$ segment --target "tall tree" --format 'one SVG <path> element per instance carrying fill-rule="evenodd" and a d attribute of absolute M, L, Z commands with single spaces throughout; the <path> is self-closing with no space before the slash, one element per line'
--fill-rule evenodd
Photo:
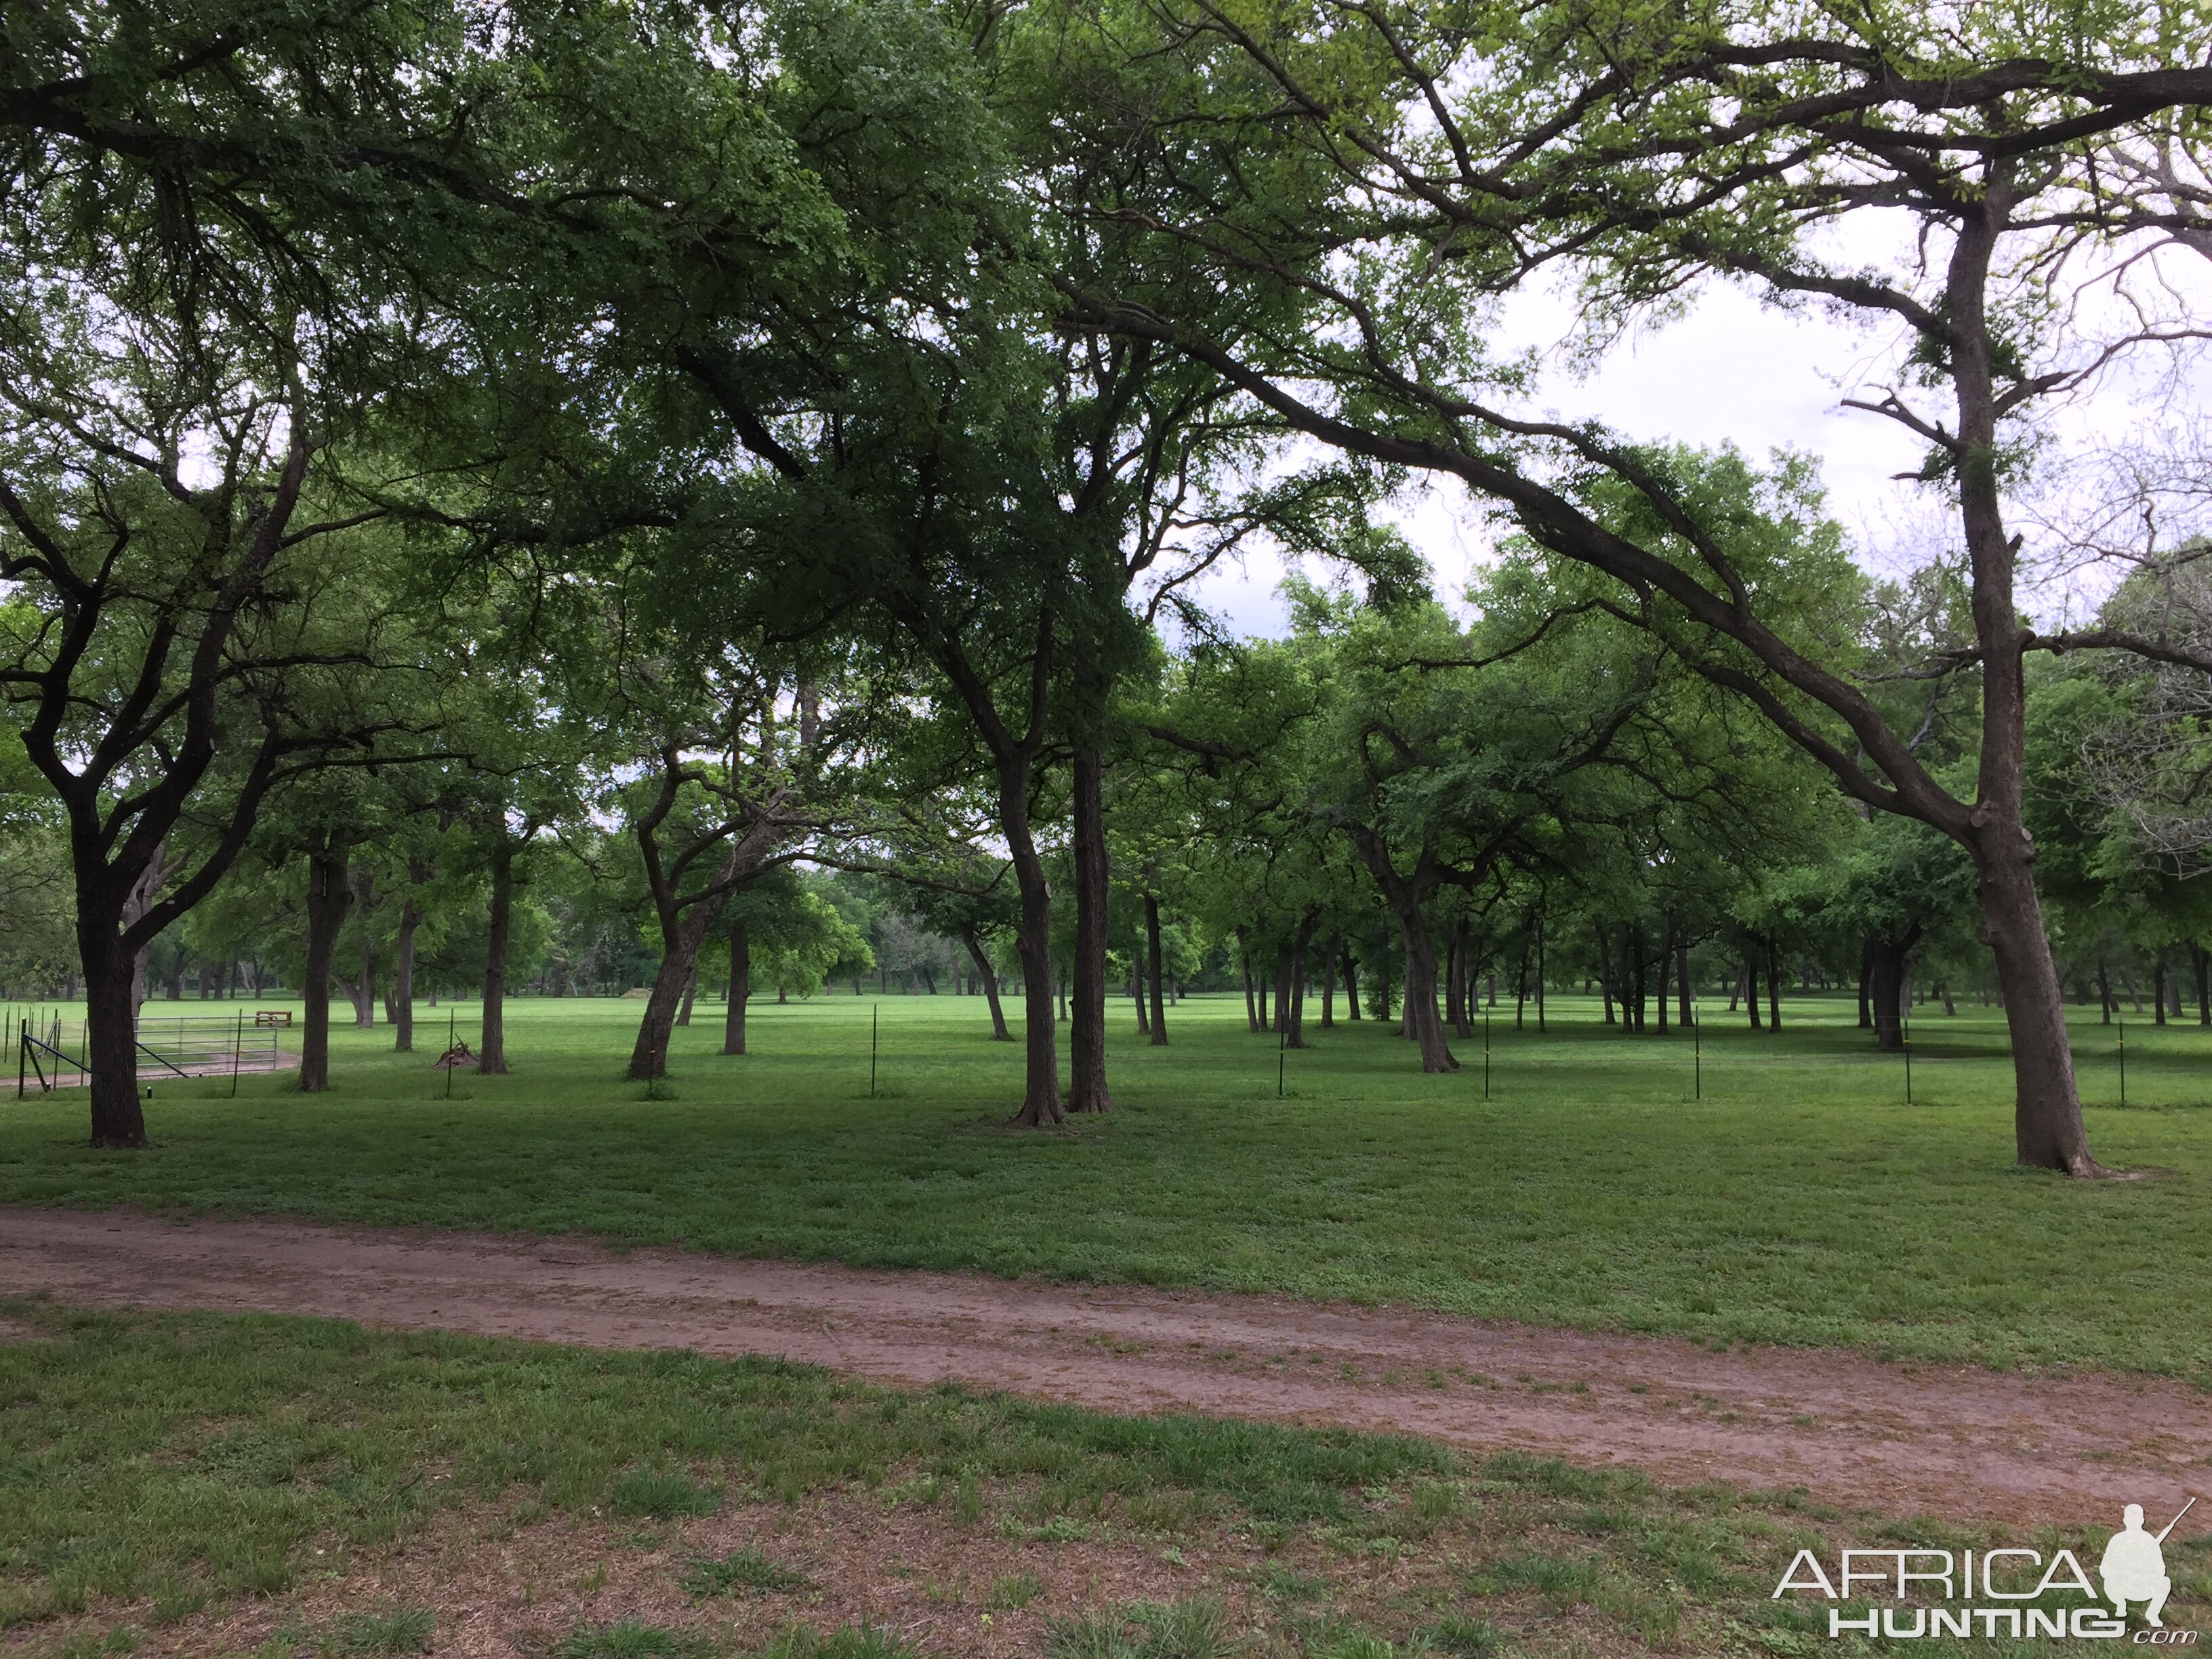
<path fill-rule="evenodd" d="M 1069 323 L 1170 343 L 1213 366 L 1289 428 L 1358 454 L 1456 477 L 1551 552 L 1616 582 L 1618 608 L 1663 634 L 1701 672 L 1751 702 L 1869 806 L 1921 819 L 1957 842 L 1974 861 L 2014 1042 L 2017 1155 L 2021 1162 L 2093 1176 L 2022 814 L 2023 655 L 2082 644 L 2157 653 L 2160 641 L 2114 631 L 2042 638 L 2021 619 L 2005 497 L 2036 411 L 2130 347 L 2185 338 L 2203 325 L 2147 283 L 2143 325 L 2115 340 L 2081 339 L 2040 295 L 2101 249 L 2126 255 L 2196 226 L 2195 208 L 2145 188 L 2140 161 L 2190 141 L 2212 73 L 2154 8 L 2113 15 L 1997 6 L 1952 16 L 1881 4 L 1850 14 L 1717 3 L 1652 15 L 1604 0 L 1495 10 L 1488 25 L 1409 7 L 1278 8 L 1261 19 L 1196 0 L 1168 25 L 1189 73 L 1179 100 L 1114 111 L 1122 131 L 1160 154 L 1162 188 L 1116 214 L 1160 226 L 1181 254 L 1203 249 L 1221 280 L 1279 284 L 1308 301 L 1303 326 L 1241 345 L 1210 337 L 1202 318 L 1164 285 L 1100 293 L 1068 282 Z M 1480 321 L 1486 301 L 1553 268 L 1580 280 L 1607 326 L 1712 273 L 1759 283 L 1784 302 L 1836 305 L 1905 331 L 1907 361 L 1890 385 L 1852 401 L 1902 425 L 1927 445 L 1926 478 L 1950 495 L 1967 556 L 1975 635 L 1967 652 L 1932 668 L 1979 677 L 1983 733 L 1972 795 L 1945 788 L 1854 678 L 1851 650 L 1769 607 L 1758 562 L 1658 457 L 1606 431 L 1513 412 L 1516 371 L 1482 355 Z M 1899 211 L 1916 222 L 1925 258 L 1877 271 L 1834 259 L 1838 222 Z M 1641 497 L 1640 523 L 1595 509 L 1593 480 Z M 1232 146 L 1251 158 L 1227 194 L 1204 162 Z"/>

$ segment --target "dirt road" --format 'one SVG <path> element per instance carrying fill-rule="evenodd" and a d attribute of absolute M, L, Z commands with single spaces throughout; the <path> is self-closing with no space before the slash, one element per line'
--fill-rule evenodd
<path fill-rule="evenodd" d="M 0 1292 L 145 1309 L 258 1310 L 599 1346 L 778 1354 L 894 1383 L 960 1382 L 1122 1412 L 1176 1410 L 1417 1433 L 1461 1445 L 1637 1467 L 1670 1484 L 1719 1479 L 1750 1487 L 1803 1487 L 1818 1498 L 1894 1513 L 2114 1524 L 2125 1501 L 2171 1514 L 2190 1493 L 2212 1494 L 2212 1396 L 2180 1384 L 2118 1376 L 2027 1377 L 1963 1368 L 1887 1364 L 1845 1352 L 1774 1349 L 1716 1353 L 1681 1340 L 1534 1328 L 1416 1312 L 1316 1307 L 1284 1299 L 1007 1282 L 946 1273 L 872 1272 L 647 1249 L 619 1254 L 572 1239 L 408 1233 L 259 1220 L 176 1222 L 132 1213 L 0 1209 Z"/>

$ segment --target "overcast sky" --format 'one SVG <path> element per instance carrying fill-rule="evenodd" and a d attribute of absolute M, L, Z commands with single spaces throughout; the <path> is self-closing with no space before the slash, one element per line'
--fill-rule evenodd
<path fill-rule="evenodd" d="M 1818 457 L 1833 511 L 1870 568 L 1898 569 L 1948 526 L 1936 493 L 1890 477 L 1919 465 L 1923 449 L 1912 436 L 1885 416 L 1841 408 L 1841 398 L 1884 378 L 1902 339 L 1899 332 L 1861 331 L 1812 309 L 1787 313 L 1762 305 L 1743 289 L 1711 284 L 1686 318 L 1616 345 L 1596 373 L 1579 377 L 1563 369 L 1543 382 L 1528 410 L 1599 420 L 1631 438 L 1713 446 L 1731 441 L 1754 459 L 1786 447 Z M 2151 422 L 2201 418 L 2212 380 L 2203 363 L 2179 390 L 2162 383 L 2163 359 L 2109 376 L 2093 391 L 2051 410 L 2052 424 L 2072 447 L 2099 436 L 2112 439 Z M 1435 571 L 1439 594 L 1455 597 L 1487 546 L 1482 520 L 1455 487 L 1437 484 L 1405 507 L 1401 521 Z M 1274 591 L 1284 571 L 1279 559 L 1255 554 L 1242 567 L 1212 572 L 1198 593 L 1240 634 L 1280 635 L 1287 627 L 1285 606 Z M 1540 295 L 1518 302 L 1506 318 L 1502 337 L 1521 345 L 1553 346 L 1568 332 L 1572 315 L 1562 300 Z M 2192 257 L 2176 264 L 2172 278 L 2212 302 L 2212 267 Z M 2038 609 L 2054 613 L 2069 598 L 2054 589 Z M 2212 304 L 2190 307 L 2203 317 Z"/>

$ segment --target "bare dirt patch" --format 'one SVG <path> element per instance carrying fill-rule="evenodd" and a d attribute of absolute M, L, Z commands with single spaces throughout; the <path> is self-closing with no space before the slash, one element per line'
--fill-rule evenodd
<path fill-rule="evenodd" d="M 1419 1434 L 1454 1444 L 1637 1467 L 1672 1486 L 1715 1480 L 1752 1489 L 1802 1488 L 1822 1500 L 1897 1514 L 2084 1523 L 2132 1501 L 2172 1512 L 2190 1495 L 2212 1492 L 2212 1396 L 2172 1382 L 2100 1374 L 2045 1376 L 1881 1361 L 1852 1352 L 1777 1348 L 1717 1352 L 1681 1340 L 1524 1328 L 1406 1310 L 1324 1308 L 1276 1298 L 1009 1282 L 947 1273 L 873 1272 L 651 1250 L 618 1254 L 576 1239 L 408 1233 L 263 1220 L 181 1222 L 132 1213 L 0 1209 L 0 1291 L 143 1309 L 259 1310 L 600 1346 L 779 1355 L 905 1385 L 949 1380 L 1118 1412 L 1182 1411 Z"/>

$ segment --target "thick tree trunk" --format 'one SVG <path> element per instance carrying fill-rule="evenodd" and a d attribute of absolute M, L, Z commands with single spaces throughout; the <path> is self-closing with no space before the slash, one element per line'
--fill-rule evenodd
<path fill-rule="evenodd" d="M 512 914 L 514 849 L 503 824 L 495 827 L 496 840 L 491 855 L 490 903 L 483 985 L 482 1025 L 478 1056 L 479 1075 L 508 1075 L 503 1041 L 503 1009 Z"/>
<path fill-rule="evenodd" d="M 1149 1037 L 1151 1030 L 1143 954 L 1140 950 L 1133 953 L 1129 983 L 1129 994 L 1134 1006 L 1136 1028 L 1139 1035 Z"/>
<path fill-rule="evenodd" d="M 1858 982 L 1858 1026 L 1862 1029 L 1871 1029 L 1873 1024 L 1870 1000 L 1871 958 L 1872 942 L 1870 936 L 1863 942 Z"/>
<path fill-rule="evenodd" d="M 972 980 L 980 985 L 988 1001 L 993 1028 L 993 1041 L 1012 1041 L 1001 1004 L 1000 984 L 994 967 L 981 944 L 979 936 L 973 926 L 963 925 L 958 931 L 958 936 L 969 957 L 974 971 Z"/>
<path fill-rule="evenodd" d="M 2014 1057 L 2016 1156 L 2021 1164 L 2087 1176 L 2103 1173 L 2087 1146 L 2056 970 L 2032 873 L 2032 854 L 2023 833 L 2014 855 L 1980 860 L 1984 937 L 1993 950 Z"/>
<path fill-rule="evenodd" d="M 337 937 L 354 898 L 348 878 L 349 842 L 343 835 L 330 832 L 309 854 L 306 905 L 306 947 L 302 992 L 304 1000 L 302 1055 L 297 1086 L 302 1093 L 325 1091 L 329 1082 L 329 1006 L 332 962 Z"/>
<path fill-rule="evenodd" d="M 665 1076 L 669 1046 L 680 1014 L 687 1013 L 696 981 L 698 952 L 732 894 L 726 890 L 719 896 L 701 901 L 661 916 L 663 954 L 652 986 L 626 1076 L 629 1080 L 644 1081 Z M 726 867 L 721 878 L 731 873 Z"/>
<path fill-rule="evenodd" d="M 1906 990 L 1905 965 L 1910 949 L 1918 936 L 1917 928 L 1899 940 L 1870 933 L 1864 943 L 1863 958 L 1868 970 L 1869 998 L 1878 1048 L 1893 1052 L 1903 1049 L 1904 997 Z"/>
<path fill-rule="evenodd" d="M 1152 1046 L 1168 1046 L 1169 1037 L 1164 1017 L 1165 1010 L 1163 970 L 1163 951 L 1158 898 L 1148 893 L 1144 901 L 1146 960 L 1148 964 L 1151 1005 L 1151 1027 L 1150 1040 Z"/>
<path fill-rule="evenodd" d="M 84 1062 L 89 1073 L 92 1146 L 99 1148 L 143 1149 L 148 1143 L 138 1085 L 133 994 L 134 956 L 125 949 L 119 937 L 120 905 L 103 915 L 85 906 L 81 879 L 78 933 L 87 1013 Z"/>
<path fill-rule="evenodd" d="M 1357 963 L 1346 945 L 1343 949 L 1341 957 L 1348 1021 L 1356 1022 L 1362 1018 L 1357 981 Z"/>
<path fill-rule="evenodd" d="M 730 934 L 730 989 L 726 1012 L 724 1055 L 741 1056 L 746 1054 L 746 1014 L 750 989 L 750 957 L 748 924 L 741 918 L 733 923 Z"/>
<path fill-rule="evenodd" d="M 394 1052 L 412 1052 L 414 1012 L 413 1003 L 416 931 L 422 916 L 411 893 L 404 899 L 395 942 L 395 958 L 390 1012 L 395 1035 Z"/>
<path fill-rule="evenodd" d="M 1073 1003 L 1070 1031 L 1071 1080 L 1067 1107 L 1070 1113 L 1104 1113 L 1112 1109 L 1106 1066 L 1105 1012 L 1109 869 L 1103 817 L 1103 757 L 1095 738 L 1078 744 L 1073 764 L 1072 813 L 1076 909 L 1074 939 Z"/>
<path fill-rule="evenodd" d="M 1449 1049 L 1439 1015 L 1437 969 L 1435 950 L 1421 905 L 1422 891 L 1397 872 L 1383 844 L 1370 836 L 1361 836 L 1356 842 L 1396 922 L 1406 958 L 1405 1034 L 1418 1045 L 1424 1073 L 1435 1073 L 1457 1070 L 1460 1065 Z"/>

